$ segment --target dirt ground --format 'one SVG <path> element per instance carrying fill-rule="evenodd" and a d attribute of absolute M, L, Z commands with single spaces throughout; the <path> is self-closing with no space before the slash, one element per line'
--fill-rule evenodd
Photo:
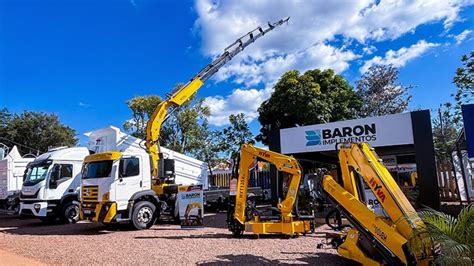
<path fill-rule="evenodd" d="M 193 264 L 214 265 L 237 264 L 303 264 L 342 265 L 343 261 L 331 247 L 327 245 L 322 249 L 317 249 L 316 245 L 325 240 L 325 227 L 318 228 L 316 234 L 289 239 L 278 236 L 261 237 L 258 239 L 251 235 L 247 235 L 241 239 L 232 238 L 230 232 L 225 227 L 225 214 L 209 214 L 205 216 L 206 227 L 192 230 L 185 230 L 176 225 L 156 225 L 149 230 L 136 231 L 125 229 L 110 231 L 100 224 L 85 222 L 69 225 L 45 225 L 34 219 L 21 219 L 15 216 L 0 214 L 0 265 L 40 265 L 40 263 L 51 264 L 152 264 Z"/>

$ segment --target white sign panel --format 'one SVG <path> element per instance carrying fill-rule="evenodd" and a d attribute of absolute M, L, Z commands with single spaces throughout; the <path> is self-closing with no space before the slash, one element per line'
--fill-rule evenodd
<path fill-rule="evenodd" d="M 352 120 L 340 121 L 331 123 L 314 125 L 283 129 L 280 130 L 280 139 L 282 153 L 286 154 L 297 153 L 327 151 L 335 150 L 337 143 L 352 142 L 367 142 L 374 147 L 413 144 L 413 136 L 411 114 L 409 113 L 398 114 Z"/>
<path fill-rule="evenodd" d="M 178 197 L 178 205 L 180 218 L 182 227 L 198 227 L 203 226 L 203 189 L 202 185 L 191 185 L 189 186 L 183 186 L 179 188 Z"/>

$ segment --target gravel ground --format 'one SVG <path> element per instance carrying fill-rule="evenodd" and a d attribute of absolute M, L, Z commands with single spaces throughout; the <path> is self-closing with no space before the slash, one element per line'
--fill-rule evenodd
<path fill-rule="evenodd" d="M 8 252 L 12 252 L 30 259 L 49 264 L 156 264 L 202 264 L 206 265 L 237 264 L 301 264 L 342 265 L 343 261 L 330 246 L 326 246 L 322 249 L 316 249 L 316 244 L 325 240 L 325 227 L 318 228 L 316 234 L 290 239 L 285 239 L 278 236 L 272 236 L 256 238 L 252 234 L 240 239 L 232 238 L 230 232 L 225 227 L 225 214 L 219 214 L 210 214 L 205 217 L 206 227 L 192 230 L 183 230 L 177 225 L 156 225 L 149 230 L 136 231 L 124 229 L 108 231 L 101 224 L 85 222 L 69 225 L 45 225 L 34 219 L 21 219 L 17 217 L 0 214 L 0 249 Z"/>

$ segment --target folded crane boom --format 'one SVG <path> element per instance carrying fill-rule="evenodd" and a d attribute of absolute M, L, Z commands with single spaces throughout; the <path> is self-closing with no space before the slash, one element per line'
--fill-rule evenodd
<path fill-rule="evenodd" d="M 432 257 L 432 247 L 428 237 L 419 234 L 425 225 L 398 185 L 373 149 L 366 143 L 343 144 L 339 148 L 339 155 L 342 177 L 342 186 L 335 181 L 331 176 L 327 175 L 322 178 L 322 184 L 320 188 L 329 199 L 334 202 L 353 226 L 344 237 L 344 241 L 338 246 L 338 252 L 346 258 L 357 261 L 365 265 L 376 265 L 384 263 L 397 264 L 427 264 Z M 372 210 L 367 207 L 364 186 L 369 187 L 385 211 L 386 217 L 375 214 Z M 408 243 L 416 238 L 418 245 L 412 245 Z"/>
<path fill-rule="evenodd" d="M 192 77 L 190 81 L 158 105 L 147 123 L 146 131 L 147 135 L 146 142 L 146 147 L 152 158 L 152 176 L 156 178 L 158 174 L 159 146 L 159 137 L 162 123 L 168 118 L 171 113 L 192 97 L 201 86 L 221 68 L 229 61 L 253 42 L 278 26 L 288 21 L 289 17 L 273 23 L 268 23 L 268 27 L 264 29 L 258 27 L 238 39 L 226 48 L 222 54 Z"/>
<path fill-rule="evenodd" d="M 300 219 L 293 212 L 294 206 L 297 198 L 299 186 L 301 180 L 302 170 L 297 160 L 293 157 L 255 147 L 249 144 L 244 144 L 241 148 L 239 174 L 234 208 L 230 210 L 228 223 L 229 229 L 234 235 L 239 236 L 245 231 L 251 232 L 255 234 L 280 233 L 280 234 L 293 235 L 304 234 L 310 231 L 312 226 L 310 220 L 315 217 L 309 217 L 305 220 Z M 255 167 L 257 159 L 266 161 L 274 165 L 278 171 L 289 175 L 289 184 L 287 193 L 285 199 L 278 204 L 277 209 L 279 213 L 278 217 L 266 217 L 253 211 L 250 218 L 248 209 L 252 207 L 247 205 L 247 192 L 250 175 L 250 170 Z"/>

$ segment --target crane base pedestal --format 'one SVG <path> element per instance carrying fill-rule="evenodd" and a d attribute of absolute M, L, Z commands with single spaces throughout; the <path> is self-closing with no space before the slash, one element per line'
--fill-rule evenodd
<path fill-rule="evenodd" d="M 297 236 L 301 234 L 311 233 L 311 226 L 310 221 L 293 221 L 289 222 L 271 221 L 265 222 L 245 222 L 245 231 L 250 233 L 257 234 L 281 234 L 293 236 Z"/>

